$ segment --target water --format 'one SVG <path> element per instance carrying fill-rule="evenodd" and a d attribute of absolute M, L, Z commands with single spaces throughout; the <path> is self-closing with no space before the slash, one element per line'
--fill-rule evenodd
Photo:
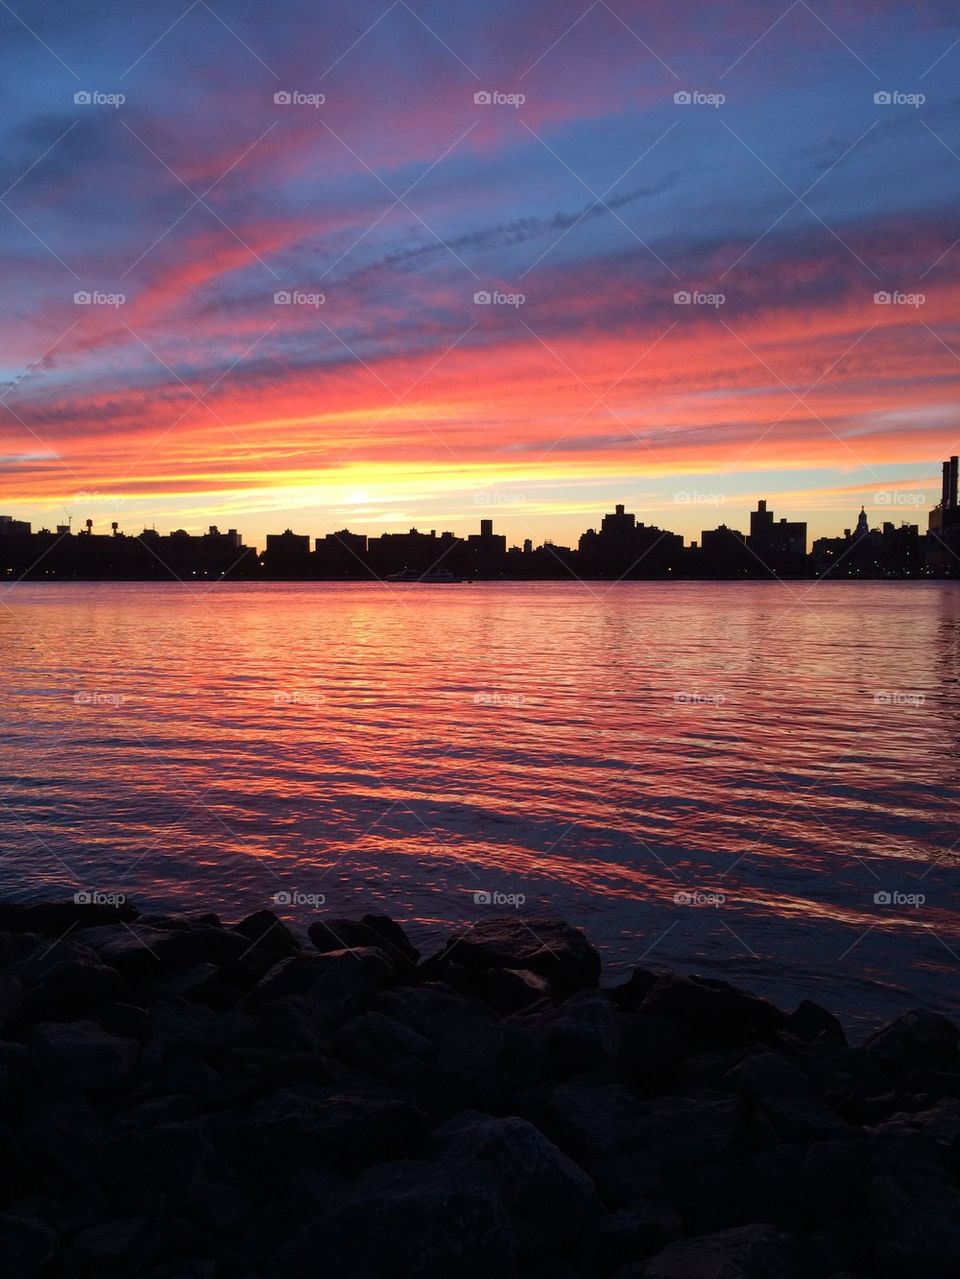
<path fill-rule="evenodd" d="M 561 915 L 582 926 L 602 949 L 609 977 L 641 961 L 726 977 L 790 1005 L 811 996 L 864 1025 L 918 1004 L 955 1014 L 960 938 L 956 917 L 960 712 L 960 586 L 953 583 L 477 584 L 463 586 L 19 584 L 0 593 L 0 649 L 5 693 L 0 731 L 0 892 L 28 898 L 83 891 L 123 892 L 142 906 L 216 909 L 230 920 L 288 894 L 278 912 L 301 926 L 319 911 L 301 898 L 323 895 L 326 913 L 355 916 L 373 909 L 402 919 L 426 949 L 496 909 L 474 895 L 524 896 L 523 910 Z"/>

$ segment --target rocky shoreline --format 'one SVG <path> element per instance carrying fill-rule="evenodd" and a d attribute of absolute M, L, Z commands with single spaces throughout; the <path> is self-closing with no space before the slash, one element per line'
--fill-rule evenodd
<path fill-rule="evenodd" d="M 768 1279 L 948 1278 L 960 1272 L 960 1060 L 957 1026 L 933 1012 L 908 1012 L 853 1047 L 832 1013 L 807 1000 L 791 1013 L 723 982 L 640 968 L 620 987 L 600 990 L 601 959 L 582 933 L 561 921 L 519 916 L 486 920 L 451 937 L 442 954 L 422 959 L 399 924 L 384 916 L 316 920 L 304 945 L 268 910 L 229 927 L 215 917 L 141 916 L 133 906 L 0 903 L 0 1263 L 21 1279 L 136 1275 L 140 1279 Z"/>

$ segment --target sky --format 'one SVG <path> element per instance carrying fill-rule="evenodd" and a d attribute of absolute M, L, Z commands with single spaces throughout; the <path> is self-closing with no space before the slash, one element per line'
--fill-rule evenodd
<path fill-rule="evenodd" d="M 940 460 L 960 448 L 960 9 L 938 0 L 901 5 L 873 0 L 679 0 L 671 5 L 621 0 L 362 0 L 321 6 L 296 0 L 159 0 L 146 7 L 99 0 L 13 0 L 0 6 L 0 511 L 46 526 L 92 518 L 97 529 L 237 527 L 256 546 L 269 531 L 448 529 L 465 534 L 489 515 L 513 545 L 528 537 L 568 544 L 621 501 L 641 519 L 692 537 L 720 523 L 746 529 L 748 509 L 765 496 L 777 515 L 809 520 L 811 536 L 841 532 L 865 505 L 871 522 L 925 522 L 939 492 Z"/>

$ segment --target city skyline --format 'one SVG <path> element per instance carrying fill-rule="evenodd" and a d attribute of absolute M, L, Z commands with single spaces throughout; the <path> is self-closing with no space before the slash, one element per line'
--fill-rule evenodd
<path fill-rule="evenodd" d="M 960 561 L 960 459 L 954 455 L 942 461 L 940 499 L 927 515 L 925 526 L 887 517 L 896 515 L 895 493 L 886 493 L 881 524 L 872 523 L 864 504 L 838 535 L 809 538 L 808 523 L 778 514 L 764 497 L 749 513 L 748 532 L 723 522 L 687 542 L 675 530 L 647 522 L 620 502 L 568 547 L 548 537 L 541 545 L 526 537 L 518 545 L 496 526 L 490 501 L 479 504 L 486 512 L 473 532 L 411 528 L 375 533 L 354 527 L 302 534 L 289 528 L 267 534 L 263 550 L 246 543 L 240 530 L 212 525 L 200 535 L 181 529 L 129 533 L 115 520 L 106 535 L 89 515 L 75 530 L 72 521 L 34 531 L 29 523 L 0 513 L 0 574 L 8 579 L 153 580 L 163 579 L 318 580 L 439 581 L 664 578 L 848 577 L 955 578 Z M 696 493 L 685 493 L 678 505 L 696 505 Z"/>
<path fill-rule="evenodd" d="M 243 525 L 253 539 L 332 509 L 332 524 L 468 527 L 477 489 L 511 492 L 516 536 L 571 538 L 587 513 L 623 500 L 694 538 L 702 521 L 673 500 L 677 488 L 721 497 L 734 523 L 757 491 L 825 536 L 858 504 L 888 490 L 935 503 L 937 459 L 957 451 L 960 265 L 954 216 L 960 137 L 955 76 L 960 54 L 955 10 L 933 0 L 918 15 L 883 4 L 812 6 L 800 0 L 774 15 L 762 3 L 690 4 L 682 13 L 609 3 L 494 4 L 468 17 L 436 2 L 357 5 L 341 14 L 291 2 L 279 23 L 245 0 L 224 11 L 201 2 L 115 14 L 0 11 L 5 80 L 14 92 L 2 129 L 0 239 L 8 285 L 0 310 L 0 460 L 4 511 L 49 524 L 94 494 L 97 515 L 167 526 Z"/>

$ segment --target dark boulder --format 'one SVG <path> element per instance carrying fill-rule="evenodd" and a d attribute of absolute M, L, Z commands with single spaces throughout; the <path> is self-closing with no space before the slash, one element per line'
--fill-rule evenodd
<path fill-rule="evenodd" d="M 45 1086 L 53 1093 L 69 1093 L 77 1090 L 94 1092 L 115 1089 L 127 1080 L 136 1063 L 139 1047 L 135 1041 L 111 1035 L 92 1022 L 85 1021 L 41 1023 L 31 1030 L 26 1041 L 32 1062 Z"/>
<path fill-rule="evenodd" d="M 38 1220 L 11 1215 L 0 1215 L 0 1266 L 17 1279 L 32 1279 L 42 1273 L 57 1251 L 57 1238 L 54 1232 Z"/>
<path fill-rule="evenodd" d="M 517 1279 L 513 1231 L 492 1179 L 471 1165 L 460 1166 L 447 1162 L 434 1166 L 410 1160 L 379 1166 L 362 1175 L 330 1210 L 275 1254 L 267 1272 L 271 1279 L 315 1279 L 321 1272 L 325 1279 L 493 1279 Z"/>
<path fill-rule="evenodd" d="M 491 1171 L 501 1200 L 513 1221 L 521 1247 L 531 1247 L 576 1237 L 601 1209 L 595 1188 L 588 1175 L 527 1121 L 517 1117 L 500 1118 L 468 1112 L 450 1120 L 433 1135 L 433 1151 L 446 1159 L 473 1163 L 478 1161 Z"/>
<path fill-rule="evenodd" d="M 84 929 L 135 920 L 139 912 L 131 903 L 111 904 L 91 902 L 64 901 L 26 904 L 0 902 L 0 932 L 19 933 L 37 933 L 49 937 L 58 937 L 72 929 Z"/>
<path fill-rule="evenodd" d="M 917 1069 L 958 1070 L 960 1063 L 958 1048 L 960 1032 L 955 1024 L 941 1015 L 921 1010 L 915 1010 L 902 1015 L 873 1034 L 865 1041 L 864 1051 L 894 1080 L 908 1071 Z"/>
<path fill-rule="evenodd" d="M 375 931 L 395 948 L 407 956 L 411 963 L 416 964 L 420 958 L 420 952 L 411 942 L 402 926 L 387 915 L 365 914 L 360 922 Z"/>
<path fill-rule="evenodd" d="M 247 1006 L 255 1010 L 270 1002 L 297 995 L 307 1001 L 314 1016 L 324 1028 L 333 1029 L 348 1017 L 365 1010 L 378 991 L 392 984 L 395 971 L 380 949 L 362 948 L 322 953 L 305 953 L 282 960 L 268 971 L 243 1002 Z"/>
<path fill-rule="evenodd" d="M 71 1251 L 86 1266 L 101 1274 L 110 1274 L 119 1271 L 132 1274 L 137 1273 L 152 1260 L 158 1249 L 160 1238 L 157 1224 L 143 1217 L 118 1218 L 91 1226 L 81 1231 L 72 1241 Z"/>
<path fill-rule="evenodd" d="M 640 1005 L 640 1012 L 654 1014 L 683 1026 L 692 1041 L 716 1046 L 724 1044 L 749 1044 L 767 1039 L 788 1025 L 788 1016 L 765 1000 L 722 981 L 698 976 L 668 975 L 661 976 Z"/>
<path fill-rule="evenodd" d="M 617 1279 L 799 1279 L 801 1268 L 797 1243 L 794 1237 L 770 1225 L 751 1225 L 673 1243 L 650 1261 L 622 1273 Z"/>
<path fill-rule="evenodd" d="M 482 920 L 468 930 L 450 936 L 447 945 L 447 953 L 470 972 L 481 975 L 491 968 L 524 969 L 548 978 L 557 994 L 562 997 L 579 990 L 598 986 L 601 969 L 599 954 L 581 931 L 561 920 L 534 916 L 514 916 Z"/>
<path fill-rule="evenodd" d="M 484 982 L 484 995 L 491 1007 L 503 1015 L 508 1015 L 524 1010 L 545 1000 L 552 1002 L 554 992 L 549 980 L 529 970 L 500 968 L 491 968 L 486 971 Z"/>
<path fill-rule="evenodd" d="M 880 1274 L 895 1279 L 907 1274 L 923 1275 L 925 1279 L 956 1279 L 960 1255 L 960 1196 L 943 1176 L 902 1173 L 874 1178 L 870 1185 L 868 1195 L 872 1213 L 872 1230 L 874 1261 Z"/>
<path fill-rule="evenodd" d="M 269 910 L 261 910 L 245 918 L 233 927 L 232 931 L 242 936 L 247 941 L 247 948 L 238 954 L 237 959 L 259 967 L 268 968 L 283 959 L 298 954 L 301 950 L 300 943 L 290 929 L 279 917 Z"/>
<path fill-rule="evenodd" d="M 365 923 L 332 917 L 315 921 L 308 929 L 308 935 L 314 948 L 321 953 L 327 953 L 360 948 L 376 949 L 389 961 L 397 973 L 412 972 L 415 962 L 411 957 L 408 949 L 398 947 L 379 930 Z"/>
<path fill-rule="evenodd" d="M 547 1071 L 552 1075 L 563 1078 L 614 1062 L 620 1049 L 621 1023 L 616 1007 L 605 993 L 584 990 L 555 1007 L 550 1007 L 535 1020 L 525 1019 L 524 1024 L 532 1027 L 545 1038 Z"/>

